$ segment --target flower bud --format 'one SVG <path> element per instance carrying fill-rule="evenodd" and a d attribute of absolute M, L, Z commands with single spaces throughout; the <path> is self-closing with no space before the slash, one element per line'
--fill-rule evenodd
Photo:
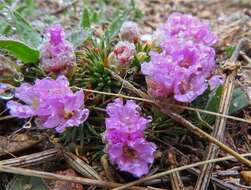
<path fill-rule="evenodd" d="M 134 22 L 130 21 L 126 21 L 128 22 L 124 22 L 120 30 L 120 31 L 119 35 L 122 40 L 126 40 L 130 42 L 135 43 L 138 41 L 140 33 L 139 30 L 138 24 Z"/>
<path fill-rule="evenodd" d="M 144 52 L 139 52 L 138 54 L 137 52 L 136 58 L 141 62 L 147 61 L 146 60 L 147 56 L 148 57 L 146 53 Z"/>
<path fill-rule="evenodd" d="M 121 71 L 129 68 L 130 64 L 133 59 L 136 52 L 134 44 L 127 41 L 120 41 L 114 48 L 113 52 L 109 55 L 108 60 L 110 67 L 114 67 L 116 69 L 120 72 Z"/>
<path fill-rule="evenodd" d="M 65 40 L 64 33 L 64 31 L 62 27 L 58 25 L 57 25 L 49 27 L 46 31 L 46 41 L 42 44 L 41 49 L 41 57 L 40 62 L 42 67 L 45 72 L 46 73 L 52 75 L 57 74 L 55 75 L 62 74 L 69 75 L 72 71 L 76 62 L 76 57 L 74 53 L 73 45 L 69 42 Z"/>

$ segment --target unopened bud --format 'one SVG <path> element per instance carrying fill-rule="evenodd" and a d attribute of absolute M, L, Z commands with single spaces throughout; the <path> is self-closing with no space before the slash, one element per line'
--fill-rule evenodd
<path fill-rule="evenodd" d="M 139 40 L 139 34 L 140 36 L 139 28 L 137 23 L 130 21 L 126 21 L 128 22 L 124 22 L 120 30 L 120 31 L 119 35 L 122 40 L 126 40 L 130 42 L 135 43 Z"/>

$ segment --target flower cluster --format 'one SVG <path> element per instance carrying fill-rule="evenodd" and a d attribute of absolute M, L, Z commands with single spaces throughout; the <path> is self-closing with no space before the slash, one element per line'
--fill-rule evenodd
<path fill-rule="evenodd" d="M 106 144 L 107 142 L 106 150 L 112 163 L 117 164 L 121 171 L 125 171 L 130 173 L 137 177 L 141 177 L 143 175 L 148 173 L 149 169 L 149 164 L 152 164 L 154 160 L 154 153 L 156 149 L 156 145 L 144 139 L 144 131 L 147 125 L 152 119 L 142 117 L 139 112 L 141 108 L 133 101 L 128 101 L 124 104 L 122 99 L 117 99 L 112 103 L 108 104 L 106 110 L 109 117 L 106 120 L 106 130 L 103 137 Z"/>
<path fill-rule="evenodd" d="M 207 80 L 212 76 L 216 68 L 215 59 L 215 51 L 211 46 L 215 44 L 218 38 L 212 33 L 208 23 L 202 22 L 197 18 L 192 16 L 179 13 L 173 13 L 168 19 L 166 23 L 160 26 L 155 33 L 158 33 L 160 44 L 162 50 L 160 53 L 152 51 L 150 54 L 151 60 L 150 62 L 146 62 L 142 64 L 141 69 L 142 73 L 146 75 L 146 79 L 148 86 L 148 90 L 150 94 L 156 97 L 174 97 L 174 99 L 180 102 L 191 102 L 208 88 Z M 214 82 L 223 83 L 219 80 L 214 80 Z"/>
<path fill-rule="evenodd" d="M 22 101 L 24 104 L 12 100 L 7 103 L 7 106 L 10 110 L 10 114 L 17 117 L 22 118 L 27 118 L 35 116 L 38 118 L 44 128 L 55 128 L 57 132 L 61 133 L 68 127 L 77 126 L 84 122 L 88 117 L 89 113 L 88 109 L 84 108 L 84 96 L 83 91 L 79 91 L 74 93 L 69 87 L 69 83 L 66 77 L 62 75 L 55 80 L 48 78 L 40 79 L 42 80 L 36 79 L 34 86 L 27 83 L 23 83 L 20 87 L 16 88 L 15 97 Z"/>
<path fill-rule="evenodd" d="M 46 36 L 47 38 L 41 47 L 41 57 L 40 62 L 43 69 L 46 73 L 51 74 L 69 74 L 72 70 L 76 62 L 76 56 L 75 56 L 73 47 L 71 43 L 65 40 L 64 33 L 64 31 L 62 27 L 58 25 L 57 25 L 49 27 L 46 31 Z"/>

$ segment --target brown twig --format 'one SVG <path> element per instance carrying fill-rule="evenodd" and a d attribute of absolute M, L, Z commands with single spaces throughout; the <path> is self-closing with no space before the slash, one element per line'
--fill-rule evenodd
<path fill-rule="evenodd" d="M 9 159 L 0 161 L 0 165 L 12 166 L 19 167 L 29 167 L 34 165 L 38 165 L 45 162 L 50 161 L 52 161 L 58 158 L 57 155 L 59 154 L 59 150 L 57 149 L 50 149 L 42 152 L 32 154 L 24 156 L 23 156 L 16 158 Z"/>
<path fill-rule="evenodd" d="M 184 188 L 184 187 L 183 183 L 179 174 L 179 172 L 174 172 L 170 174 L 170 177 L 172 189 L 179 190 L 183 190 Z M 168 154 L 168 159 L 171 164 L 170 169 L 174 169 L 176 165 L 176 158 L 175 153 L 171 148 Z"/>
<path fill-rule="evenodd" d="M 213 177 L 210 177 L 211 182 L 215 185 L 221 189 L 226 190 L 239 190 L 238 188 L 231 184 L 217 178 L 212 176 Z M 200 172 L 198 169 L 190 168 L 189 167 L 188 171 L 193 174 L 197 176 L 199 176 Z M 239 172 L 238 173 L 239 175 Z"/>
<path fill-rule="evenodd" d="M 237 64 L 236 63 L 239 56 L 240 51 L 245 41 L 244 40 L 240 40 L 233 53 L 230 59 L 225 64 L 226 68 L 232 68 L 226 78 L 224 85 L 218 112 L 222 114 L 228 114 L 232 97 L 232 93 L 234 88 L 234 83 L 238 70 Z M 203 167 L 197 181 L 195 186 L 195 190 L 207 189 L 214 164 L 205 164 L 207 165 L 203 165 Z M 212 136 L 220 141 L 223 141 L 223 139 L 225 132 L 225 128 L 227 119 L 222 117 L 217 117 L 215 127 L 213 128 L 213 132 Z M 214 158 L 218 155 L 219 151 L 219 147 L 212 143 L 210 143 L 208 149 L 207 153 L 206 160 L 209 160 Z"/>
<path fill-rule="evenodd" d="M 150 99 L 150 97 L 145 93 L 139 89 L 135 88 L 132 84 L 118 75 L 118 74 L 107 68 L 105 69 L 108 71 L 109 71 L 113 78 L 121 82 L 124 86 L 124 87 L 143 98 L 148 99 Z"/>
<path fill-rule="evenodd" d="M 78 172 L 84 176 L 92 179 L 96 179 L 100 180 L 101 178 L 95 170 L 90 166 L 82 160 L 72 153 L 68 152 L 64 152 L 64 157 L 67 163 Z"/>
<path fill-rule="evenodd" d="M 71 176 L 60 175 L 48 172 L 39 171 L 35 170 L 21 168 L 8 166 L 0 165 L 0 171 L 3 172 L 15 174 L 20 175 L 30 176 L 43 178 L 46 179 L 56 180 L 67 181 L 76 183 L 80 183 L 84 185 L 89 185 L 98 187 L 102 187 L 113 188 L 121 186 L 123 184 L 109 182 L 100 180 L 91 179 L 79 177 Z M 147 190 L 148 188 L 132 186 L 128 189 L 135 190 Z"/>
<path fill-rule="evenodd" d="M 109 163 L 107 158 L 107 154 L 105 154 L 101 157 L 101 161 L 105 174 L 107 179 L 112 182 L 115 182 L 115 178 L 114 180 L 112 173 L 111 172 L 111 168 L 109 167 Z"/>
<path fill-rule="evenodd" d="M 222 114 L 215 112 L 210 111 L 197 108 L 190 107 L 176 104 L 168 103 L 168 106 L 178 108 L 184 109 L 192 111 L 204 113 L 210 115 L 221 117 L 224 117 L 229 119 L 246 123 L 251 124 L 251 120 L 249 120 L 232 116 L 230 115 Z M 70 88 L 77 89 L 81 89 L 85 91 L 85 92 L 89 92 L 106 95 L 118 97 L 128 99 L 140 101 L 146 102 L 150 103 L 155 104 L 155 101 L 153 100 L 148 96 L 148 98 L 143 98 L 131 96 L 128 96 L 123 94 L 119 94 L 107 92 L 97 91 L 98 90 L 85 89 L 74 86 L 73 86 Z M 146 96 L 145 92 L 144 95 L 145 96 Z"/>

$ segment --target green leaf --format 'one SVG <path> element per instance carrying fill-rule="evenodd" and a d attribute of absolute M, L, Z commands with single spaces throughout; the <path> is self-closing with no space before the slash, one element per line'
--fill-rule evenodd
<path fill-rule="evenodd" d="M 82 43 L 90 37 L 92 33 L 91 31 L 84 31 L 81 29 L 77 29 L 79 30 L 76 30 L 67 36 L 67 40 L 68 40 L 74 45 L 74 49 L 75 48 L 79 47 Z"/>
<path fill-rule="evenodd" d="M 85 29 L 90 28 L 91 24 L 91 20 L 88 8 L 84 8 L 81 21 L 81 26 Z"/>
<path fill-rule="evenodd" d="M 27 189 L 38 190 L 49 190 L 45 184 L 42 180 L 41 178 L 26 176 L 21 176 L 17 175 L 19 176 L 14 177 L 9 183 L 6 187 L 6 190 L 23 190 Z"/>
<path fill-rule="evenodd" d="M 232 98 L 230 106 L 229 113 L 231 115 L 237 113 L 247 106 L 249 105 L 249 100 L 245 92 L 239 88 L 235 88 L 237 89 L 234 89 Z"/>
<path fill-rule="evenodd" d="M 235 46 L 230 46 L 225 48 L 225 52 L 228 58 L 230 58 L 232 55 L 235 49 Z"/>
<path fill-rule="evenodd" d="M 244 108 L 249 105 L 249 100 L 247 96 L 244 91 L 239 88 L 235 88 L 237 89 L 234 89 L 232 98 L 229 110 L 229 115 L 233 115 L 233 114 L 237 113 Z M 223 86 L 220 86 L 210 93 L 207 104 L 205 108 L 206 110 L 214 112 L 218 112 L 221 96 L 223 90 Z M 211 124 L 215 121 L 216 117 L 217 116 L 214 116 L 206 114 L 201 114 L 203 119 L 204 120 L 208 123 Z"/>
<path fill-rule="evenodd" d="M 92 17 L 92 22 L 97 23 L 99 20 L 99 13 L 98 12 L 94 10 Z"/>
<path fill-rule="evenodd" d="M 14 21 L 17 32 L 17 33 L 22 40 L 23 41 L 33 47 L 36 48 L 39 46 L 42 40 L 40 33 L 39 33 L 31 26 L 29 22 L 22 17 L 17 11 L 13 11 L 9 9 L 9 11 L 11 15 L 12 20 Z"/>
<path fill-rule="evenodd" d="M 218 112 L 221 96 L 223 90 L 223 86 L 219 86 L 211 92 L 208 97 L 208 101 L 206 106 L 205 109 L 206 110 L 214 112 Z M 201 115 L 203 119 L 204 120 L 208 123 L 211 124 L 215 121 L 216 117 L 217 116 L 214 116 L 206 114 L 201 114 Z"/>
<path fill-rule="evenodd" d="M 109 42 L 113 37 L 117 35 L 122 25 L 125 21 L 127 18 L 130 11 L 130 9 L 127 9 L 120 14 L 118 16 L 111 24 L 109 28 L 105 31 L 104 36 L 104 40 L 106 43 L 110 43 Z"/>
<path fill-rule="evenodd" d="M 2 49 L 6 50 L 13 55 L 18 59 L 24 62 L 25 63 L 35 63 L 39 61 L 39 51 L 30 47 L 22 42 L 10 39 L 0 39 L 0 49 Z"/>

